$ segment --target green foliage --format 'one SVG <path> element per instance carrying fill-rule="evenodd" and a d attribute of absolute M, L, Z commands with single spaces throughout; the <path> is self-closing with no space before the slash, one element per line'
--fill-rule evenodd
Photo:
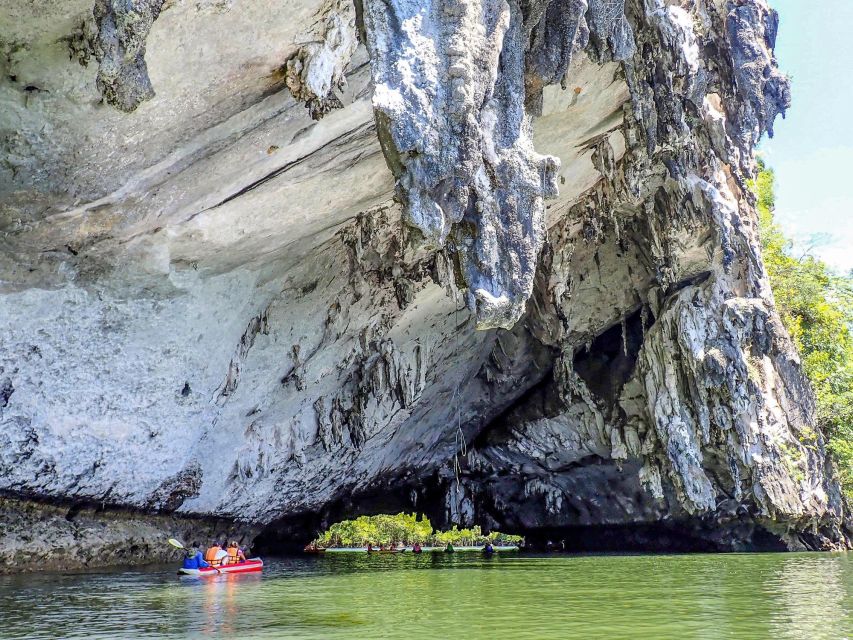
<path fill-rule="evenodd" d="M 399 541 L 418 542 L 422 544 L 429 540 L 433 532 L 431 524 L 428 518 L 417 519 L 415 514 L 401 513 L 395 516 L 391 515 L 361 516 L 354 520 L 345 520 L 333 525 L 315 541 L 320 547 L 340 547 L 363 546 L 370 542 L 376 545 L 386 545 Z"/>
<path fill-rule="evenodd" d="M 797 482 L 802 482 L 805 478 L 805 474 L 802 468 L 803 454 L 801 449 L 781 443 L 780 447 L 782 454 L 783 461 L 790 476 Z"/>
<path fill-rule="evenodd" d="M 451 530 L 443 532 L 434 531 L 428 518 L 414 514 L 400 513 L 396 515 L 382 514 L 374 516 L 361 516 L 353 520 L 345 520 L 334 524 L 316 539 L 315 543 L 321 548 L 340 547 L 362 547 L 370 543 L 374 545 L 389 545 L 401 542 L 407 546 L 416 542 L 424 546 L 446 546 L 449 542 L 456 546 L 469 546 L 482 545 L 488 540 L 497 545 L 510 545 L 519 544 L 523 539 L 519 536 L 493 532 L 485 536 L 478 525 L 472 528 L 458 529 L 455 525 Z"/>
<path fill-rule="evenodd" d="M 792 243 L 773 219 L 775 200 L 773 171 L 759 161 L 759 172 L 752 186 L 756 195 L 760 222 L 760 234 L 764 260 L 778 310 L 801 356 L 804 369 L 815 391 L 818 407 L 818 421 L 828 438 L 829 446 L 837 461 L 845 493 L 853 499 L 853 277 L 836 275 L 820 260 L 810 255 L 794 256 Z"/>

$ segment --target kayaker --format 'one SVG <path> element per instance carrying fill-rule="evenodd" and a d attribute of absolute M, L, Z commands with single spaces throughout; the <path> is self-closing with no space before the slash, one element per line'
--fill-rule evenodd
<path fill-rule="evenodd" d="M 208 548 L 204 555 L 204 559 L 213 567 L 217 567 L 221 565 L 225 557 L 227 559 L 228 553 L 218 542 L 214 542 L 212 546 Z"/>
<path fill-rule="evenodd" d="M 185 569 L 198 569 L 210 567 L 209 563 L 205 561 L 202 553 L 197 544 L 193 544 L 186 552 L 182 567 Z"/>
<path fill-rule="evenodd" d="M 455 550 L 452 544 L 453 543 L 448 542 L 447 547 L 446 545 L 445 552 L 447 553 L 451 553 L 455 552 Z"/>
<path fill-rule="evenodd" d="M 245 562 L 246 558 L 243 551 L 239 547 L 238 543 L 235 540 L 229 543 L 227 550 L 227 564 L 235 564 L 239 562 Z"/>
<path fill-rule="evenodd" d="M 204 560 L 212 565 L 216 562 L 216 558 L 217 554 L 221 549 L 218 542 L 214 542 L 205 552 L 204 556 Z"/>
<path fill-rule="evenodd" d="M 219 545 L 219 549 L 216 554 L 215 560 L 214 567 L 218 566 L 222 566 L 227 564 L 228 557 L 228 553 L 226 549 L 226 542 L 224 539 L 222 543 L 223 544 Z"/>

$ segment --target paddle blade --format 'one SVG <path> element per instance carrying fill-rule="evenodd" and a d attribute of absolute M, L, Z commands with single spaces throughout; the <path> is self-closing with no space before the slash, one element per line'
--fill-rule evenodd
<path fill-rule="evenodd" d="M 169 538 L 168 541 L 169 544 L 179 549 L 185 549 L 184 545 L 179 541 L 173 538 Z"/>

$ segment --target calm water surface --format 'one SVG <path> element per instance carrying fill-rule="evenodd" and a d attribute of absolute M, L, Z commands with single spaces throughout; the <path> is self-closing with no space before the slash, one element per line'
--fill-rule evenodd
<path fill-rule="evenodd" d="M 853 638 L 853 554 L 774 554 L 647 556 L 558 556 L 538 557 L 510 554 L 489 559 L 476 554 L 372 555 L 353 554 L 271 561 L 262 575 L 225 576 L 203 579 L 176 576 L 173 567 L 83 575 L 40 575 L 0 577 L 0 638 L 239 638 L 244 639 L 445 638 L 564 638 L 661 639 L 665 638 L 824 639 Z"/>

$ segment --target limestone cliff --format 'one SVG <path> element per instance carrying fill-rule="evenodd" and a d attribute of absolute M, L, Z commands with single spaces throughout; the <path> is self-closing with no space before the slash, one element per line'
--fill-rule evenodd
<path fill-rule="evenodd" d="M 140 559 L 173 531 L 208 533 L 224 521 L 265 545 L 329 517 L 369 508 L 424 508 L 450 519 L 604 545 L 612 530 L 642 546 L 747 547 L 828 548 L 848 545 L 842 501 L 796 354 L 776 314 L 758 248 L 753 199 L 747 187 L 756 143 L 791 100 L 772 53 L 778 20 L 764 0 L 213 0 L 71 0 L 63 2 L 0 0 L 0 492 L 6 495 L 1 521 L 22 529 L 14 513 L 66 511 L 72 534 L 92 540 L 92 519 L 149 519 Z M 20 568 L 52 553 L 47 524 L 30 540 L 26 560 L 0 541 L 0 565 Z M 114 535 L 104 537 L 105 562 L 119 558 Z"/>

